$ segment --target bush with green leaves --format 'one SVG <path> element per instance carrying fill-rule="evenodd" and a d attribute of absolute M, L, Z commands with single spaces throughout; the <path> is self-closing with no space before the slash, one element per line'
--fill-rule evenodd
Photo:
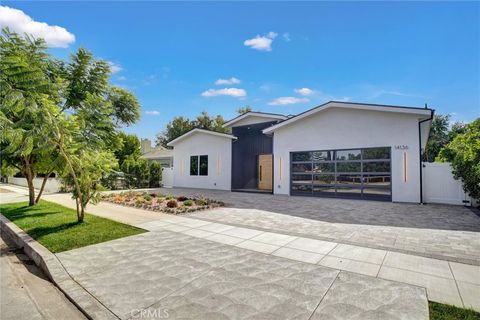
<path fill-rule="evenodd" d="M 193 201 L 189 199 L 188 199 L 184 201 L 183 200 L 183 205 L 186 206 L 191 206 L 193 205 Z"/>
<path fill-rule="evenodd" d="M 145 194 L 144 196 L 143 194 L 143 198 L 147 201 L 151 201 L 152 200 L 152 196 L 149 194 Z"/>
<path fill-rule="evenodd" d="M 465 126 L 464 133 L 460 133 L 445 147 L 441 150 L 437 160 L 451 163 L 453 170 L 454 177 L 461 180 L 465 191 L 467 193 L 473 198 L 479 200 L 480 198 L 480 118 L 477 118 L 475 121 Z"/>

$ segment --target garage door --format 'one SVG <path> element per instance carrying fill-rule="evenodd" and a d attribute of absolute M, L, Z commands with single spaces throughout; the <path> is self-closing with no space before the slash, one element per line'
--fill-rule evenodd
<path fill-rule="evenodd" d="M 300 195 L 377 200 L 391 201 L 391 147 L 380 147 L 378 148 L 368 148 L 333 150 L 291 152 L 290 156 L 291 170 L 291 195 Z"/>

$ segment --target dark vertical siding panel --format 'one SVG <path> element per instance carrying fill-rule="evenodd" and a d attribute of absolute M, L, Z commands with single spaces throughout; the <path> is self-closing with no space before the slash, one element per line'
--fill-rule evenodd
<path fill-rule="evenodd" d="M 272 122 L 262 123 L 236 127 L 232 128 L 232 134 L 239 139 L 233 141 L 232 150 L 232 189 L 254 189 L 258 187 L 258 155 L 263 154 L 269 154 L 273 153 L 273 140 L 271 136 L 263 135 L 262 130 L 276 123 L 276 122 Z"/>

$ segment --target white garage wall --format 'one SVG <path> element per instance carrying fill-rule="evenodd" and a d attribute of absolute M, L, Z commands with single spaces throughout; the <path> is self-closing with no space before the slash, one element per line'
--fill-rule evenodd
<path fill-rule="evenodd" d="M 231 190 L 231 169 L 232 139 L 224 137 L 215 136 L 207 133 L 197 132 L 176 143 L 174 147 L 174 177 L 173 182 L 175 187 L 201 188 Z M 208 176 L 190 176 L 190 156 L 195 155 L 208 155 Z"/>
<path fill-rule="evenodd" d="M 420 194 L 419 142 L 418 131 L 418 116 L 398 113 L 332 108 L 317 113 L 301 120 L 277 129 L 274 133 L 273 145 L 274 155 L 274 194 L 290 194 L 290 152 L 331 149 L 339 149 L 373 147 L 382 147 L 386 146 L 392 148 L 392 200 L 400 202 L 420 202 Z M 403 161 L 404 153 L 406 154 L 407 176 L 405 182 Z M 409 149 L 396 149 L 395 146 L 404 146 Z"/>

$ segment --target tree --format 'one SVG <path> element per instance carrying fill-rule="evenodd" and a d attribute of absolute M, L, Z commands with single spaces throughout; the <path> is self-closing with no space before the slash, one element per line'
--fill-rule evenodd
<path fill-rule="evenodd" d="M 156 145 L 167 147 L 167 143 L 171 141 L 189 131 L 194 128 L 194 123 L 187 118 L 180 116 L 181 117 L 176 117 L 171 121 L 167 124 L 165 130 L 161 133 L 157 134 L 156 141 Z"/>
<path fill-rule="evenodd" d="M 114 152 L 115 156 L 118 162 L 121 167 L 123 163 L 128 156 L 132 156 L 137 160 L 141 155 L 141 150 L 140 152 L 141 146 L 140 141 L 136 135 L 132 134 L 127 134 L 123 132 L 119 132 L 119 137 L 121 140 L 121 147 Z"/>
<path fill-rule="evenodd" d="M 222 127 L 225 122 L 222 116 L 218 115 L 212 118 L 207 112 L 204 111 L 193 120 L 183 117 L 176 117 L 170 122 L 166 126 L 165 130 L 161 133 L 157 134 L 156 141 L 156 145 L 167 147 L 168 142 L 172 141 L 182 135 L 195 128 L 197 128 L 219 132 L 225 133 L 228 132 L 228 129 Z"/>
<path fill-rule="evenodd" d="M 239 115 L 246 114 L 244 113 L 252 112 L 252 110 L 251 106 L 247 105 L 246 106 L 238 108 L 236 111 Z"/>
<path fill-rule="evenodd" d="M 466 132 L 466 125 L 464 122 L 456 121 L 458 122 L 453 123 L 448 134 L 448 138 L 449 142 L 453 140 L 458 134 L 462 134 Z"/>
<path fill-rule="evenodd" d="M 160 186 L 160 182 L 162 177 L 162 169 L 160 163 L 156 161 L 152 161 L 149 166 L 150 173 L 149 178 L 150 178 L 149 185 L 150 188 L 155 188 Z"/>
<path fill-rule="evenodd" d="M 117 150 L 122 143 L 118 133 L 122 126 L 129 125 L 137 121 L 140 116 L 140 106 L 134 95 L 124 89 L 111 87 L 109 83 L 110 67 L 107 61 L 95 59 L 91 53 L 82 48 L 72 55 L 69 63 L 53 59 L 46 51 L 45 42 L 40 39 L 36 40 L 28 36 L 21 37 L 4 29 L 0 41 L 0 128 L 2 132 L 0 140 L 0 151 L 2 155 L 2 170 L 15 167 L 25 175 L 29 189 L 29 204 L 34 205 L 36 201 L 33 180 L 39 172 L 45 174 L 44 182 L 53 171 L 58 171 L 67 183 L 71 186 L 73 195 L 77 203 L 77 218 L 79 222 L 83 221 L 85 207 L 90 201 L 94 201 L 102 187 L 99 181 L 102 176 L 110 171 L 117 164 L 111 150 Z"/>
<path fill-rule="evenodd" d="M 448 144 L 449 140 L 449 125 L 450 115 L 434 115 L 432 122 L 430 132 L 426 148 L 423 157 L 424 161 L 430 162 L 434 162 L 440 151 L 444 147 Z"/>
<path fill-rule="evenodd" d="M 116 167 L 117 162 L 111 150 L 116 150 L 120 148 L 122 141 L 118 130 L 124 125 L 131 124 L 138 120 L 140 107 L 138 102 L 132 94 L 122 89 L 109 87 L 108 80 L 110 73 L 110 67 L 106 61 L 95 59 L 92 54 L 84 49 L 79 49 L 72 57 L 70 62 L 64 70 L 64 76 L 67 81 L 63 91 L 65 104 L 61 107 L 64 113 L 60 115 L 56 131 L 56 144 L 66 163 L 67 173 L 64 177 L 65 181 L 73 188 L 73 195 L 77 204 L 77 217 L 79 222 L 83 221 L 85 208 L 90 201 L 95 201 L 99 191 L 104 188 L 99 181 Z"/>
<path fill-rule="evenodd" d="M 438 159 L 440 161 L 447 161 L 451 163 L 453 170 L 454 177 L 461 180 L 465 191 L 474 199 L 480 199 L 480 118 L 465 126 L 464 133 L 457 134 L 455 137 L 448 145 L 441 150 Z"/>
<path fill-rule="evenodd" d="M 121 171 L 125 173 L 126 183 L 128 188 L 143 188 L 149 186 L 150 178 L 150 172 L 148 162 L 146 159 L 136 158 L 132 155 L 129 155 L 124 161 L 120 167 Z"/>
<path fill-rule="evenodd" d="M 46 47 L 44 40 L 27 37 L 23 38 L 3 28 L 0 43 L 0 129 L 2 133 L 0 140 L 0 153 L 2 157 L 2 168 L 15 168 L 26 177 L 29 193 L 29 205 L 33 205 L 39 200 L 41 193 L 36 200 L 33 181 L 39 170 L 45 170 L 45 162 L 39 164 L 45 156 L 54 152 L 52 145 L 47 143 L 51 134 L 49 126 L 54 124 L 54 114 L 59 112 L 57 105 L 60 100 L 57 91 L 60 82 L 56 74 L 58 64 L 45 53 Z"/>

